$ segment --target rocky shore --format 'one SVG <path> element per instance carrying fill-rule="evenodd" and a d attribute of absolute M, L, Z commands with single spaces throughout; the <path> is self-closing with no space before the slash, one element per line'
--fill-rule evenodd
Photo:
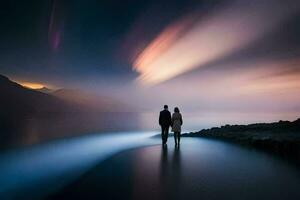
<path fill-rule="evenodd" d="M 293 122 L 287 121 L 281 121 L 273 123 L 261 123 L 245 125 L 227 125 L 219 127 L 215 127 L 210 129 L 204 129 L 198 132 L 194 132 L 182 134 L 183 137 L 198 137 L 219 139 L 237 143 L 240 144 L 250 146 L 272 153 L 274 153 L 282 157 L 290 159 L 300 165 L 300 118 Z"/>

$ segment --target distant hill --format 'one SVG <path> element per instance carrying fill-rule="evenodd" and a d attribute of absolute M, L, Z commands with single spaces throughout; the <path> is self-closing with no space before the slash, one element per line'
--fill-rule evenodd
<path fill-rule="evenodd" d="M 0 93 L 1 95 L 0 102 L 1 116 L 6 115 L 6 117 L 9 115 L 13 117 L 17 115 L 24 115 L 36 113 L 62 112 L 63 110 L 65 111 L 72 107 L 65 102 L 51 95 L 47 94 L 41 92 L 26 88 L 10 80 L 6 77 L 0 74 Z"/>
<path fill-rule="evenodd" d="M 44 93 L 49 94 L 53 92 L 55 90 L 50 89 L 46 87 L 44 87 L 40 89 L 35 89 L 35 91 L 43 92 Z"/>
<path fill-rule="evenodd" d="M 290 141 L 288 140 L 296 141 L 300 142 L 300 118 L 292 122 L 288 121 L 284 121 L 280 120 L 279 122 L 267 123 L 259 123 L 244 125 L 227 125 L 219 127 L 215 127 L 208 129 L 204 129 L 198 132 L 190 133 L 187 136 L 211 137 L 216 138 L 222 138 L 238 140 L 263 140 Z"/>
<path fill-rule="evenodd" d="M 3 148 L 17 141 L 22 140 L 22 138 L 27 137 L 24 133 L 26 129 L 27 131 L 29 120 L 35 117 L 46 116 L 58 116 L 66 112 L 74 111 L 73 106 L 62 100 L 50 95 L 41 92 L 26 88 L 8 79 L 7 77 L 0 75 L 0 147 Z M 29 132 L 34 133 L 34 129 L 30 129 Z"/>
<path fill-rule="evenodd" d="M 44 88 L 43 92 L 36 90 L 24 87 L 12 81 L 6 77 L 0 74 L 0 149 L 9 147 L 13 145 L 18 145 L 36 143 L 47 139 L 74 135 L 105 130 L 126 130 L 126 128 L 134 127 L 138 126 L 136 113 L 127 113 L 130 108 L 120 102 L 109 97 L 98 96 L 93 94 L 77 90 L 67 89 L 63 89 L 52 92 Z"/>
<path fill-rule="evenodd" d="M 9 114 L 10 116 L 15 117 L 18 115 L 23 115 L 58 113 L 67 113 L 82 112 L 86 113 L 103 112 L 120 112 L 129 111 L 129 107 L 122 103 L 110 97 L 98 96 L 90 93 L 72 89 L 61 89 L 54 91 L 47 88 L 43 88 L 38 90 L 30 89 L 22 86 L 12 81 L 8 78 L 0 74 L 0 92 L 1 96 L 0 101 L 0 106 L 2 117 L 4 114 L 6 118 Z"/>

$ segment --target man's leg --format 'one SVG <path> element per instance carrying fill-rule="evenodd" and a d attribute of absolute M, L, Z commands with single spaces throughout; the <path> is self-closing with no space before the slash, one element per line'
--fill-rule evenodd
<path fill-rule="evenodd" d="M 165 127 L 165 143 L 167 143 L 169 130 L 169 126 Z"/>
<path fill-rule="evenodd" d="M 162 143 L 164 144 L 165 139 L 163 138 L 165 138 L 164 133 L 164 128 L 165 127 L 161 126 L 161 135 Z"/>

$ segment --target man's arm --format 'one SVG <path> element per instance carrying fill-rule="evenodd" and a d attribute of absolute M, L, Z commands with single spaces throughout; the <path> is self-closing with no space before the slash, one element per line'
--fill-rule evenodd
<path fill-rule="evenodd" d="M 161 113 L 159 115 L 159 125 L 163 124 L 162 123 L 162 120 Z"/>
<path fill-rule="evenodd" d="M 168 114 L 169 114 L 168 119 L 169 117 L 169 123 L 172 127 L 172 119 L 170 111 Z"/>

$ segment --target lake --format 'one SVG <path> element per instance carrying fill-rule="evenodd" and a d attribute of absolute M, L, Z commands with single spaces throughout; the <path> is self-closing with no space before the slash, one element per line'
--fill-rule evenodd
<path fill-rule="evenodd" d="M 157 112 L 129 113 L 120 112 L 112 113 L 67 113 L 62 115 L 52 114 L 47 114 L 36 116 L 29 116 L 25 117 L 21 116 L 11 116 L 11 118 L 3 120 L 0 124 L 0 128 L 1 132 L 0 137 L 0 147 L 4 149 L 35 144 L 48 141 L 59 138 L 64 138 L 93 133 L 122 132 L 131 131 L 161 131 L 158 122 L 159 109 Z M 228 113 L 200 112 L 183 112 L 183 132 L 196 131 L 206 128 L 210 128 L 216 126 L 221 126 L 227 124 L 244 124 L 264 122 L 272 122 L 282 120 L 296 120 L 298 117 L 298 113 L 240 113 L 232 112 Z M 1 126 L 4 122 L 4 127 Z"/>

